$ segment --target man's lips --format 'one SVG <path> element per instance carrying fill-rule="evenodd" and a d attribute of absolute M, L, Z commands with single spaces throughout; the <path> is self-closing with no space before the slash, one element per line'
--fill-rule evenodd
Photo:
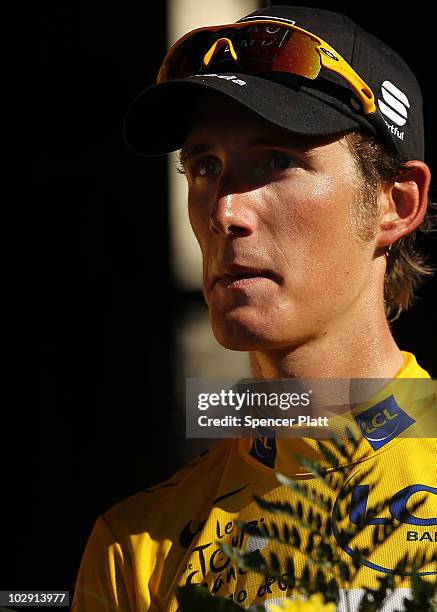
<path fill-rule="evenodd" d="M 278 276 L 270 269 L 233 264 L 224 268 L 214 277 L 213 285 L 218 284 L 224 287 L 233 287 L 237 288 L 246 286 L 263 279 L 268 279 L 275 282 L 279 282 Z"/>

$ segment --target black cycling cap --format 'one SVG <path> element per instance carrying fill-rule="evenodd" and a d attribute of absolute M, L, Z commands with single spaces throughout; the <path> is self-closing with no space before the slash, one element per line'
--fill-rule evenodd
<path fill-rule="evenodd" d="M 366 115 L 358 97 L 346 81 L 322 67 L 320 75 L 314 80 L 285 73 L 270 73 L 266 76 L 255 76 L 240 72 L 236 63 L 234 73 L 232 65 L 212 63 L 208 68 L 208 73 L 170 80 L 149 87 L 134 99 L 125 117 L 124 130 L 125 141 L 134 151 L 147 155 L 163 154 L 182 148 L 188 133 L 190 121 L 190 110 L 200 92 L 215 91 L 235 100 L 273 124 L 301 135 L 328 136 L 361 129 L 375 136 L 405 160 L 424 159 L 424 135 L 421 91 L 415 76 L 401 57 L 387 45 L 355 24 L 349 17 L 322 9 L 286 6 L 272 6 L 256 11 L 240 20 L 250 22 L 252 18 L 277 20 L 290 23 L 321 37 L 340 54 L 372 90 L 375 97 L 376 112 Z"/>

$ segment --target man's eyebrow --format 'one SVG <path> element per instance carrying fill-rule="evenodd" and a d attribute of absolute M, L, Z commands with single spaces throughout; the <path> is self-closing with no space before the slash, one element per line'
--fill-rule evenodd
<path fill-rule="evenodd" d="M 249 140 L 245 145 L 249 147 L 254 146 L 265 145 L 275 147 L 280 147 L 287 148 L 291 150 L 300 150 L 300 152 L 304 153 L 313 146 L 312 139 L 293 135 L 292 137 L 285 135 L 283 136 L 278 136 L 262 138 L 257 138 Z M 194 155 L 200 154 L 210 150 L 213 146 L 212 142 L 202 141 L 191 146 L 183 147 L 179 154 L 180 161 L 183 162 Z"/>
<path fill-rule="evenodd" d="M 194 155 L 202 153 L 206 151 L 211 148 L 211 144 L 204 142 L 200 142 L 196 144 L 188 147 L 184 146 L 181 150 L 179 154 L 179 158 L 181 162 L 186 160 Z"/>

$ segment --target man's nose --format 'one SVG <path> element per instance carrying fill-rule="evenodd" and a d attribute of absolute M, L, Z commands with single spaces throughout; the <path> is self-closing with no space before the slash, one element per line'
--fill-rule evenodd
<path fill-rule="evenodd" d="M 248 236 L 254 232 L 256 228 L 256 217 L 254 196 L 247 192 L 219 194 L 216 199 L 210 215 L 210 230 L 216 234 L 240 236 Z"/>

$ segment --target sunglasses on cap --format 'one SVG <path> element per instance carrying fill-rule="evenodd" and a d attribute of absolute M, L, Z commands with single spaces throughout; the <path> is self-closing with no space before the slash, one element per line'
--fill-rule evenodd
<path fill-rule="evenodd" d="M 203 74 L 212 63 L 226 71 L 228 62 L 232 62 L 232 72 L 238 66 L 242 73 L 258 76 L 265 76 L 273 72 L 288 73 L 316 80 L 322 67 L 342 77 L 355 92 L 360 100 L 365 114 L 374 113 L 376 109 L 374 94 L 370 88 L 344 59 L 326 42 L 318 36 L 292 24 L 277 20 L 254 17 L 232 24 L 199 28 L 187 33 L 172 46 L 166 55 L 158 73 L 157 83 Z"/>

